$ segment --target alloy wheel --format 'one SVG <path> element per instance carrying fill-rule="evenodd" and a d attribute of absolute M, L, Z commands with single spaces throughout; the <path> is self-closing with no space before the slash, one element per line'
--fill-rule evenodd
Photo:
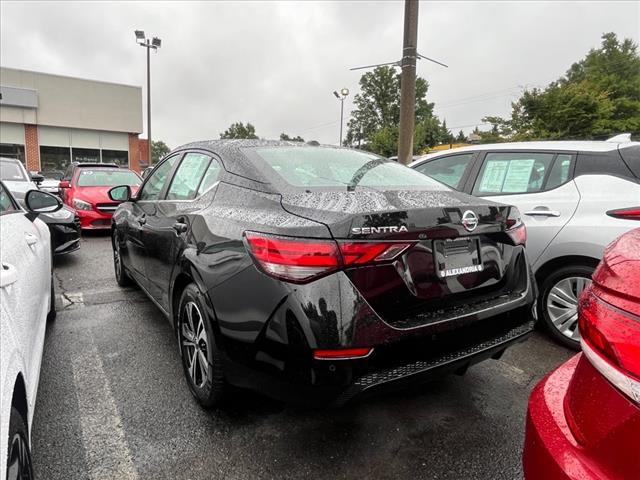
<path fill-rule="evenodd" d="M 31 460 L 28 447 L 25 439 L 20 433 L 16 433 L 12 439 L 8 457 L 7 472 L 7 480 L 29 480 L 33 479 Z"/>
<path fill-rule="evenodd" d="M 117 279 L 121 277 L 122 269 L 121 259 L 120 252 L 120 247 L 119 243 L 117 239 L 115 239 L 114 244 L 113 254 L 114 256 L 114 266 Z"/>
<path fill-rule="evenodd" d="M 183 307 L 180 331 L 182 354 L 191 382 L 195 387 L 202 388 L 205 384 L 209 376 L 208 348 L 209 349 L 208 339 L 205 326 L 205 320 L 196 303 L 192 301 L 188 301 Z"/>
<path fill-rule="evenodd" d="M 589 278 L 578 276 L 574 276 L 561 279 L 550 289 L 546 302 L 546 307 L 549 318 L 556 329 L 565 336 L 573 340 L 580 341 L 580 336 L 578 325 L 578 315 L 577 310 L 579 297 L 583 290 L 592 283 Z"/>

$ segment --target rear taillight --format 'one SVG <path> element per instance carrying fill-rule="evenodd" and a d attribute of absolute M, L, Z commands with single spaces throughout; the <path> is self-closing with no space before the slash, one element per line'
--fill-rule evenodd
<path fill-rule="evenodd" d="M 515 245 L 526 245 L 527 234 L 526 227 L 522 220 L 521 215 L 519 211 L 516 207 L 511 207 L 508 216 L 506 220 L 506 229 L 507 233 L 513 241 Z"/>
<path fill-rule="evenodd" d="M 263 271 L 271 276 L 295 283 L 306 283 L 345 267 L 375 263 L 387 262 L 393 260 L 413 245 L 409 242 L 367 242 L 339 241 L 277 236 L 254 232 L 246 232 L 245 236 L 249 250 L 257 264 Z"/>
<path fill-rule="evenodd" d="M 606 212 L 607 215 L 612 217 L 617 218 L 632 220 L 640 220 L 640 206 L 633 207 L 618 209 L 610 210 Z"/>
<path fill-rule="evenodd" d="M 598 371 L 614 385 L 633 400 L 640 403 L 640 320 L 632 314 L 619 309 L 598 298 L 589 287 L 581 297 L 579 307 L 579 327 L 582 338 L 582 348 L 585 355 Z"/>

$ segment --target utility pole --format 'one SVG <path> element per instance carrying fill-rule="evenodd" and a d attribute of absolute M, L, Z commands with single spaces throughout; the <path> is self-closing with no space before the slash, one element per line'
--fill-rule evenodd
<path fill-rule="evenodd" d="M 403 55 L 401 62 L 401 94 L 398 148 L 398 161 L 406 165 L 412 161 L 413 155 L 413 137 L 415 122 L 415 95 L 416 73 L 418 16 L 419 4 L 418 0 L 405 0 L 404 24 Z"/>

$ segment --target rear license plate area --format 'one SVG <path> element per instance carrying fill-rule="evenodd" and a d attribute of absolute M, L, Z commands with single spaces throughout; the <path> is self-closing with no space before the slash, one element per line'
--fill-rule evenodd
<path fill-rule="evenodd" d="M 483 266 L 480 251 L 479 239 L 476 237 L 466 237 L 465 238 L 438 240 L 434 240 L 434 244 L 433 248 L 436 271 L 439 278 L 446 278 L 471 273 L 479 272 L 483 270 Z"/>

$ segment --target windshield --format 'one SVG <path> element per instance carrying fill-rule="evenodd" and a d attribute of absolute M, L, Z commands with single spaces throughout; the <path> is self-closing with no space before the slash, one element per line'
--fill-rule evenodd
<path fill-rule="evenodd" d="M 0 164 L 0 179 L 4 181 L 14 181 L 25 182 L 29 181 L 21 165 L 17 163 L 12 162 L 8 162 L 2 161 Z"/>
<path fill-rule="evenodd" d="M 82 169 L 79 175 L 77 183 L 78 186 L 117 186 L 122 185 L 139 186 L 141 182 L 140 178 L 133 172 L 129 170 L 106 169 L 102 168 L 100 169 Z"/>
<path fill-rule="evenodd" d="M 387 188 L 397 188 L 426 187 L 432 190 L 448 190 L 445 186 L 407 167 L 369 153 L 346 149 L 310 147 L 269 147 L 256 149 L 256 153 L 283 179 L 290 185 L 305 188 L 346 186 L 349 190 L 356 187 Z"/>

